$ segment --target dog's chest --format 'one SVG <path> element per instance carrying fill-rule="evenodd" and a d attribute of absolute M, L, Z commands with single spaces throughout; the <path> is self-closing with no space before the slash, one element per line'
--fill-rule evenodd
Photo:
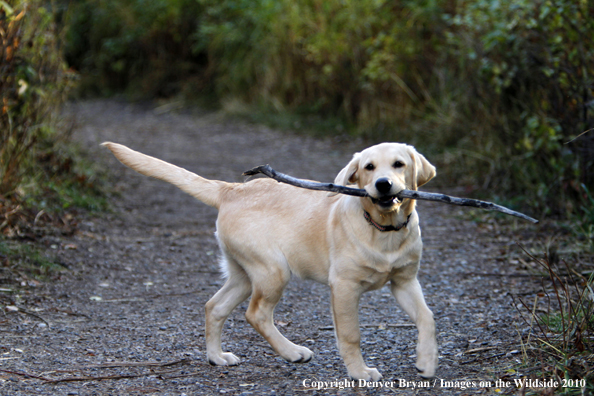
<path fill-rule="evenodd" d="M 372 241 L 369 245 L 362 247 L 362 259 L 366 262 L 365 266 L 374 269 L 378 274 L 381 279 L 383 275 L 390 276 L 401 268 L 405 267 L 419 260 L 422 246 L 419 238 L 401 237 L 398 235 L 390 235 L 390 237 Z"/>
<path fill-rule="evenodd" d="M 369 251 L 368 254 L 368 265 L 375 269 L 381 273 L 390 273 L 403 267 L 407 266 L 411 261 L 410 255 L 397 251 L 384 253 L 375 251 Z"/>
<path fill-rule="evenodd" d="M 409 259 L 405 260 L 396 260 L 390 264 L 387 260 L 382 261 L 370 262 L 365 266 L 364 271 L 365 275 L 360 277 L 360 283 L 364 291 L 377 290 L 393 279 L 398 276 L 399 272 L 406 271 L 412 265 L 418 263 Z"/>

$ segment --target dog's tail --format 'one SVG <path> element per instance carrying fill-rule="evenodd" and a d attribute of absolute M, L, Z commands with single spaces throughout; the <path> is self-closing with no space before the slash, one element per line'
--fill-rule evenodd
<path fill-rule="evenodd" d="M 219 208 L 221 201 L 221 192 L 229 183 L 213 180 L 209 180 L 186 170 L 166 162 L 130 149 L 123 145 L 110 142 L 106 142 L 101 144 L 110 149 L 117 159 L 125 165 L 144 175 L 156 178 L 170 183 L 176 186 L 185 192 L 193 196 L 207 205 Z"/>

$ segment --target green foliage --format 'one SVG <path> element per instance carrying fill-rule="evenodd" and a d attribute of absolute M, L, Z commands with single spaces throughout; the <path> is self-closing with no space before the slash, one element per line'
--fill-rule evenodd
<path fill-rule="evenodd" d="M 11 271 L 19 273 L 19 278 L 27 278 L 30 276 L 39 280 L 43 280 L 57 272 L 64 270 L 63 266 L 56 262 L 56 259 L 42 252 L 37 248 L 31 245 L 10 243 L 8 241 L 0 240 L 0 264 Z"/>
<path fill-rule="evenodd" d="M 195 0 L 176 0 L 160 1 L 138 0 L 82 0 L 73 4 L 67 14 L 67 32 L 65 53 L 69 64 L 82 73 L 81 91 L 86 94 L 90 93 L 111 94 L 127 90 L 132 96 L 139 97 L 167 96 L 185 89 L 200 89 L 201 80 L 194 81 L 188 86 L 187 76 L 196 75 L 204 63 L 200 56 L 194 56 L 192 49 L 199 5 Z"/>
<path fill-rule="evenodd" d="M 497 2 L 486 0 L 470 0 L 455 3 L 444 1 L 283 1 L 201 0 L 205 11 L 200 24 L 199 49 L 208 51 L 213 79 L 219 96 L 237 98 L 278 110 L 300 112 L 305 109 L 356 124 L 359 132 L 378 140 L 405 140 L 443 154 L 441 160 L 453 179 L 511 196 L 519 196 L 534 212 L 566 214 L 579 212 L 581 198 L 579 183 L 594 184 L 592 145 L 593 139 L 588 134 L 566 145 L 575 136 L 594 125 L 592 78 L 594 67 L 590 61 L 594 56 L 594 11 L 586 3 L 565 0 Z"/>
<path fill-rule="evenodd" d="M 315 112 L 357 123 L 365 129 L 383 122 L 402 122 L 410 111 L 410 102 L 418 102 L 419 98 L 412 90 L 418 87 L 414 80 L 420 71 L 410 65 L 420 66 L 432 55 L 431 42 L 418 39 L 422 36 L 433 37 L 432 21 L 439 16 L 434 13 L 434 2 L 388 2 L 383 0 L 363 1 L 283 1 L 261 0 L 255 1 L 233 0 L 220 1 L 202 0 L 205 11 L 201 20 L 197 50 L 207 50 L 217 93 L 222 97 L 238 97 L 249 103 L 258 103 L 272 109 Z"/>
<path fill-rule="evenodd" d="M 108 208 L 106 193 L 108 189 L 105 182 L 106 178 L 105 169 L 96 166 L 96 164 L 86 160 L 85 155 L 72 144 L 67 144 L 62 137 L 57 140 L 38 146 L 35 157 L 36 173 L 30 173 L 25 179 L 25 184 L 22 188 L 27 206 L 36 208 L 49 213 L 59 212 L 71 208 L 79 208 L 91 211 L 102 211 Z"/>
<path fill-rule="evenodd" d="M 313 115 L 343 122 L 345 129 L 374 140 L 406 141 L 421 147 L 453 181 L 515 198 L 537 214 L 580 215 L 585 197 L 579 185 L 594 186 L 594 132 L 573 138 L 594 126 L 594 63 L 594 9 L 586 0 L 516 0 L 512 1 L 468 0 L 453 2 L 442 0 L 291 0 L 157 0 L 82 0 L 70 12 L 68 51 L 70 63 L 90 77 L 82 79 L 101 93 L 130 90 L 147 96 L 177 94 L 187 85 L 185 93 L 214 92 L 224 105 L 242 102 L 267 113 Z"/>
<path fill-rule="evenodd" d="M 459 103 L 467 103 L 468 109 L 480 117 L 479 122 L 489 121 L 483 126 L 487 133 L 480 133 L 481 140 L 494 148 L 495 156 L 486 154 L 497 163 L 486 171 L 492 182 L 490 186 L 508 193 L 521 192 L 534 208 L 543 213 L 574 213 L 579 210 L 574 203 L 581 200 L 580 183 L 594 184 L 594 176 L 591 171 L 594 161 L 591 148 L 594 141 L 591 135 L 584 135 L 574 142 L 566 143 L 594 125 L 594 97 L 593 82 L 594 64 L 590 61 L 594 55 L 594 9 L 584 1 L 548 0 L 540 2 L 521 0 L 510 2 L 495 2 L 484 0 L 460 2 L 456 13 L 445 17 L 449 25 L 448 43 L 461 55 L 461 74 L 478 76 L 469 84 L 474 94 L 473 102 L 460 99 Z M 470 125 L 477 130 L 481 127 L 471 121 Z"/>
<path fill-rule="evenodd" d="M 47 212 L 74 206 L 96 209 L 105 208 L 106 204 L 100 184 L 90 167 L 83 162 L 66 142 L 66 124 L 59 119 L 59 111 L 74 82 L 73 73 L 69 71 L 63 58 L 61 44 L 61 31 L 55 21 L 57 7 L 44 1 L 16 1 L 11 4 L 0 2 L 0 30 L 2 37 L 0 44 L 1 73 L 0 80 L 0 213 L 10 212 L 17 202 L 37 206 Z"/>
<path fill-rule="evenodd" d="M 9 196 L 15 193 L 25 175 L 32 167 L 32 156 L 39 143 L 52 141 L 55 134 L 54 126 L 56 110 L 64 99 L 69 86 L 70 78 L 58 47 L 57 34 L 52 14 L 46 9 L 41 1 L 16 1 L 13 6 L 0 1 L 0 29 L 3 33 L 0 48 L 1 69 L 0 84 L 1 105 L 0 114 L 0 195 Z"/>
<path fill-rule="evenodd" d="M 552 291 L 546 289 L 538 295 L 545 296 L 548 303 L 548 309 L 546 313 L 536 314 L 536 299 L 532 309 L 522 301 L 522 305 L 530 311 L 532 316 L 530 323 L 533 332 L 526 339 L 522 338 L 522 346 L 527 359 L 527 347 L 536 352 L 525 363 L 541 368 L 540 377 L 549 379 L 557 378 L 560 384 L 562 380 L 580 380 L 585 386 L 571 386 L 565 389 L 555 389 L 560 394 L 572 395 L 589 394 L 594 390 L 594 373 L 590 370 L 594 356 L 594 344 L 593 340 L 594 328 L 594 273 L 587 278 L 570 268 L 566 262 L 563 271 L 552 264 L 548 258 L 542 260 L 530 255 L 531 259 L 536 262 L 548 273 Z M 537 343 L 536 349 L 532 343 Z M 577 383 L 573 381 L 568 383 Z"/>

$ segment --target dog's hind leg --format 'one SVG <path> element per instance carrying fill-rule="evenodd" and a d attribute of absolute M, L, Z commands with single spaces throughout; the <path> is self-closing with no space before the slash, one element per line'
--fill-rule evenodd
<path fill-rule="evenodd" d="M 252 279 L 253 291 L 249 307 L 246 313 L 246 319 L 269 343 L 276 352 L 287 361 L 294 363 L 304 363 L 310 361 L 313 356 L 313 352 L 305 347 L 299 346 L 291 342 L 280 333 L 273 322 L 273 312 L 282 295 L 284 289 L 290 278 L 290 271 L 287 269 L 275 268 L 274 272 L 270 272 L 258 271 L 254 274 L 250 273 L 250 278 Z"/>
<path fill-rule="evenodd" d="M 221 336 L 224 322 L 232 311 L 242 302 L 246 300 L 251 293 L 252 289 L 251 283 L 246 273 L 238 264 L 231 260 L 226 260 L 225 265 L 228 278 L 224 285 L 207 303 L 205 307 L 206 315 L 206 328 L 205 332 L 207 355 L 209 363 L 216 365 L 236 365 L 241 361 L 238 357 L 231 353 L 222 351 L 221 344 Z"/>

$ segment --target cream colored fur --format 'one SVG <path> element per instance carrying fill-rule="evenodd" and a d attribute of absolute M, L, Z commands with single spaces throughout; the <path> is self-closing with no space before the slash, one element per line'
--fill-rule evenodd
<path fill-rule="evenodd" d="M 339 350 L 351 378 L 377 381 L 382 377 L 377 370 L 366 365 L 361 353 L 358 313 L 358 303 L 362 293 L 380 288 L 389 282 L 393 296 L 418 327 L 417 366 L 423 377 L 434 377 L 438 357 L 433 316 L 426 304 L 417 277 L 422 247 L 419 223 L 414 200 L 392 201 L 391 197 L 403 189 L 415 189 L 435 177 L 435 168 L 411 146 L 395 143 L 382 143 L 358 153 L 336 177 L 336 184 L 355 184 L 376 198 L 387 197 L 382 205 L 370 199 L 305 190 L 268 179 L 257 179 L 244 183 L 230 183 L 208 180 L 178 167 L 114 143 L 104 143 L 122 163 L 143 174 L 169 182 L 207 204 L 219 209 L 217 236 L 223 255 L 222 266 L 228 280 L 206 305 L 206 346 L 209 363 L 216 365 L 236 365 L 241 360 L 232 353 L 221 350 L 221 334 L 224 322 L 234 308 L 251 296 L 246 316 L 248 322 L 267 340 L 277 353 L 290 362 L 307 362 L 314 356 L 311 350 L 288 341 L 276 328 L 273 321 L 273 311 L 292 274 L 330 285 L 332 311 Z M 398 231 L 381 232 L 364 220 L 365 209 L 379 225 L 401 225 L 409 219 L 407 225 Z M 382 181 L 390 187 L 388 192 L 378 190 Z"/>

